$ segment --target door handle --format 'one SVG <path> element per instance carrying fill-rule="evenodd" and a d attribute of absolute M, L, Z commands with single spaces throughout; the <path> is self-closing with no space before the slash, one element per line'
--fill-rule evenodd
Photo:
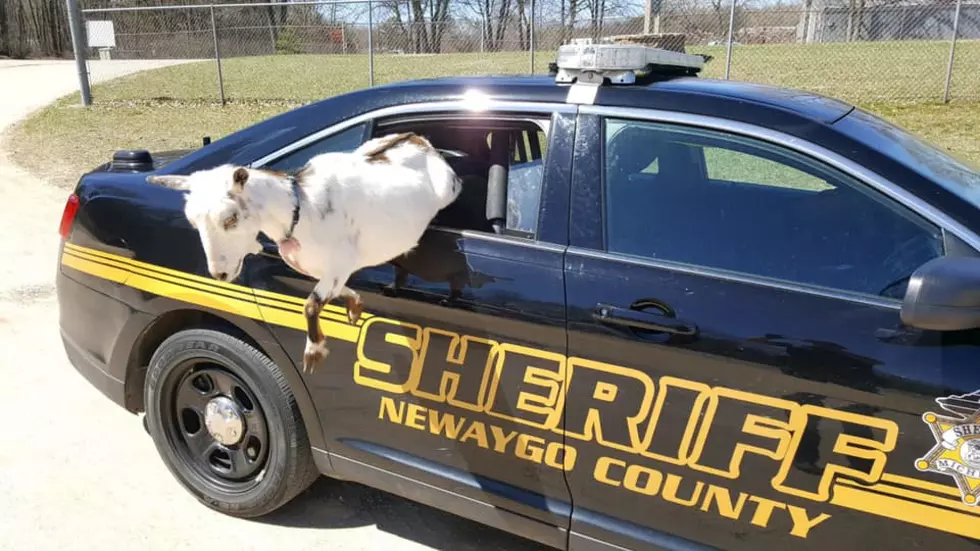
<path fill-rule="evenodd" d="M 642 310 L 623 308 L 601 303 L 596 306 L 592 317 L 601 323 L 651 331 L 668 333 L 687 336 L 692 336 L 698 334 L 698 329 L 696 325 L 690 322 L 674 318 L 663 314 Z"/>

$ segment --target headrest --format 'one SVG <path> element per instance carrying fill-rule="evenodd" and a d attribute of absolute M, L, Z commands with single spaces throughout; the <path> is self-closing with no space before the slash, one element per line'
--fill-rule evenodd
<path fill-rule="evenodd" d="M 658 157 L 661 141 L 656 130 L 635 126 L 629 126 L 619 131 L 611 141 L 607 149 L 607 166 L 620 177 L 639 173 Z"/>

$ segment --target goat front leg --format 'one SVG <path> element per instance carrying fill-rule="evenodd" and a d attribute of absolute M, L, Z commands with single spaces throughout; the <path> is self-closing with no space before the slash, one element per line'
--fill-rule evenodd
<path fill-rule="evenodd" d="M 307 340 L 304 352 L 303 363 L 303 372 L 312 374 L 318 365 L 330 353 L 326 345 L 326 339 L 322 332 L 319 321 L 319 317 L 323 307 L 342 290 L 337 277 L 330 280 L 326 278 L 318 282 L 308 297 L 303 311 L 307 322 Z"/>

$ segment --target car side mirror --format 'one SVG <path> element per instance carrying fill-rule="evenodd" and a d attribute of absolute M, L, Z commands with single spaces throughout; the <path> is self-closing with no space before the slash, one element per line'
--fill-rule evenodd
<path fill-rule="evenodd" d="M 909 281 L 900 313 L 901 321 L 909 326 L 927 330 L 952 331 L 980 328 L 980 258 L 966 257 L 939 257 L 920 266 L 912 275 Z"/>

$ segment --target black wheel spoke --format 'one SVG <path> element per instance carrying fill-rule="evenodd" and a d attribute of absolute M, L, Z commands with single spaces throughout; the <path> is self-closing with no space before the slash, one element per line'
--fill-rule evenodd
<path fill-rule="evenodd" d="M 217 388 L 217 392 L 224 396 L 233 397 L 235 387 L 240 385 L 230 377 L 230 376 L 223 372 L 216 371 L 212 371 L 211 375 Z"/>
<path fill-rule="evenodd" d="M 251 435 L 263 441 L 263 444 L 266 437 L 266 426 L 263 418 L 259 415 L 253 412 L 243 412 L 243 417 L 245 421 L 245 429 L 247 435 Z"/>
<path fill-rule="evenodd" d="M 196 434 L 192 435 L 185 434 L 185 440 L 189 449 L 192 458 L 201 461 L 207 462 L 210 455 L 217 447 L 219 444 L 215 442 L 206 429 L 202 427 Z"/>
<path fill-rule="evenodd" d="M 242 478 L 250 474 L 255 461 L 248 457 L 243 447 L 227 448 L 227 452 L 230 459 L 231 467 L 229 474 L 233 477 L 238 478 Z"/>
<path fill-rule="evenodd" d="M 216 389 L 207 382 L 213 379 L 206 374 L 192 374 L 181 384 L 178 390 L 176 398 L 176 403 L 178 411 L 188 408 L 193 410 L 203 417 L 206 405 L 210 398 L 216 395 Z"/>

